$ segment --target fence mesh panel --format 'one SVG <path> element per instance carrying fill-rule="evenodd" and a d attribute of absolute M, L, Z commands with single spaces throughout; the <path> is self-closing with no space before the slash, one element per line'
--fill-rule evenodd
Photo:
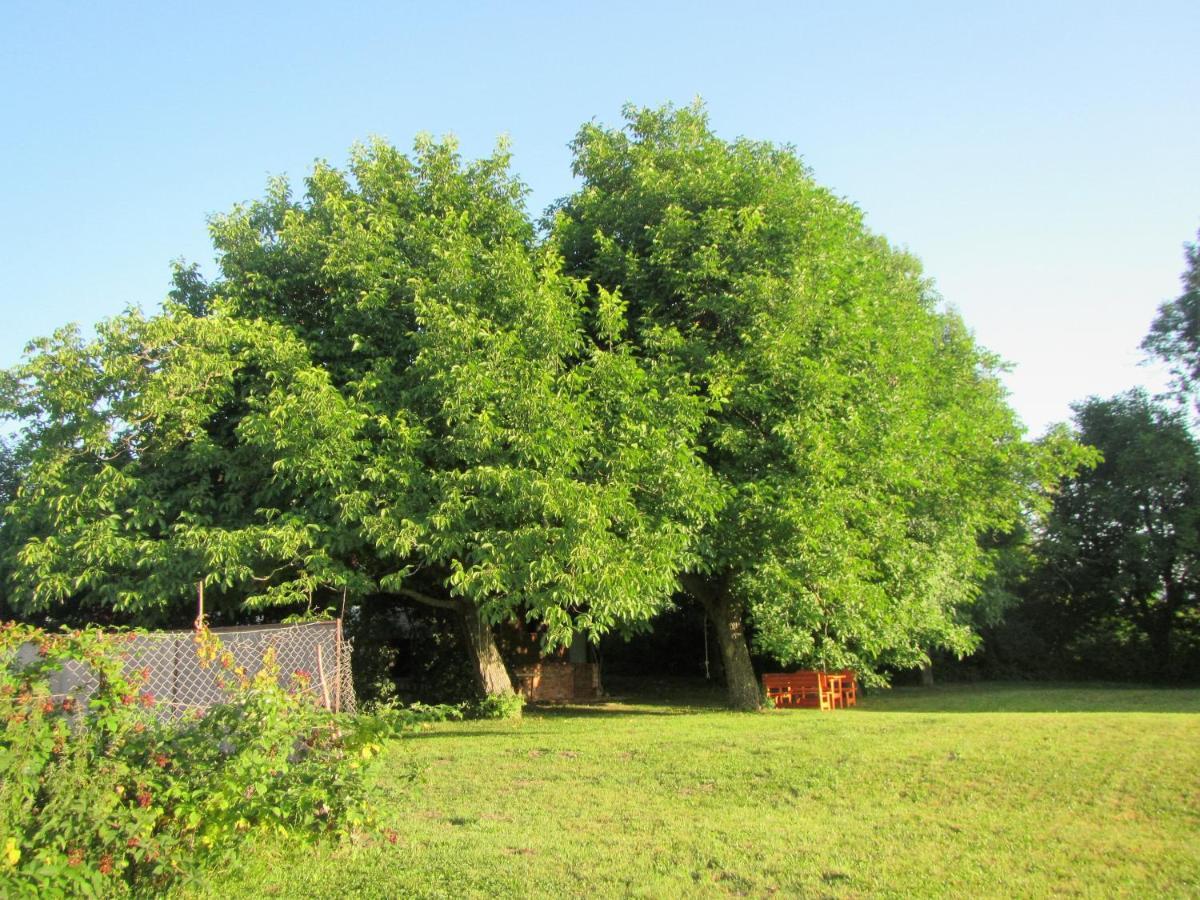
<path fill-rule="evenodd" d="M 210 629 L 251 677 L 261 669 L 267 649 L 274 649 L 283 687 L 292 687 L 302 674 L 309 680 L 308 689 L 319 703 L 332 711 L 355 712 L 356 705 L 351 673 L 351 646 L 342 635 L 341 620 L 291 625 L 252 626 Z M 143 673 L 148 677 L 142 690 L 151 693 L 156 708 L 164 715 L 179 715 L 191 709 L 205 709 L 223 699 L 224 693 L 217 681 L 221 674 L 220 665 L 201 666 L 192 631 L 130 633 L 124 655 L 126 673 Z M 51 692 L 85 700 L 98 685 L 95 676 L 82 662 L 70 661 L 51 678 Z M 25 647 L 23 653 L 33 653 L 33 647 Z"/>

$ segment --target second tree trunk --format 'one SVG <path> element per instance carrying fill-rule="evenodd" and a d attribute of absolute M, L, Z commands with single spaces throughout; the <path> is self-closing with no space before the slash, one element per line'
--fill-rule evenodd
<path fill-rule="evenodd" d="M 495 640 L 491 624 L 486 621 L 475 604 L 463 600 L 460 608 L 464 633 L 478 686 L 485 696 L 514 693 L 513 686 Z"/>

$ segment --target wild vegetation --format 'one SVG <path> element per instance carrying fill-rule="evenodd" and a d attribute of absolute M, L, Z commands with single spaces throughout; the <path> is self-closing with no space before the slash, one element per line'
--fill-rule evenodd
<path fill-rule="evenodd" d="M 177 717 L 168 714 L 125 662 L 128 635 L 89 629 L 56 634 L 8 622 L 0 627 L 0 816 L 0 892 L 7 896 L 111 896 L 127 893 L 154 894 L 202 867 L 221 863 L 254 834 L 307 843 L 321 834 L 344 834 L 367 823 L 362 765 L 381 748 L 380 739 L 414 720 L 335 718 L 317 709 L 300 676 L 291 690 L 281 687 L 278 666 L 269 654 L 258 672 L 249 675 L 205 628 L 195 634 L 200 660 L 219 671 L 227 693 L 224 702 Z M 50 679 L 67 664 L 89 672 L 90 692 L 64 695 L 53 693 Z M 23 645 L 35 654 L 33 661 L 17 661 Z"/>
<path fill-rule="evenodd" d="M 984 639 L 981 651 L 965 667 L 975 676 L 1100 678 L 1194 684 L 1200 680 L 1200 538 L 1200 447 L 1194 434 L 1197 288 L 1200 283 L 1200 245 L 1187 245 L 1182 295 L 1164 304 L 1142 346 L 1172 367 L 1176 381 L 1169 397 L 1151 397 L 1138 389 L 1109 398 L 1091 397 L 1075 405 L 1074 433 L 1080 442 L 1097 450 L 1102 461 L 1063 479 L 1054 490 L 1048 519 L 1029 532 L 1006 536 L 999 548 L 1003 561 L 974 614 Z"/>

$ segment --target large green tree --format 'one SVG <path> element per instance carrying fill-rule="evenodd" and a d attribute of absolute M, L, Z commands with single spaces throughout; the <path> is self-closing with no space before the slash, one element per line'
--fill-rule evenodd
<path fill-rule="evenodd" d="M 355 150 L 348 173 L 318 165 L 299 200 L 277 181 L 264 199 L 212 221 L 220 275 L 210 284 L 181 267 L 168 311 L 148 319 L 134 313 L 105 324 L 92 342 L 68 330 L 38 344 L 28 361 L 7 375 L 3 408 L 26 423 L 18 449 L 24 477 L 4 535 L 13 600 L 31 610 L 70 600 L 142 610 L 178 601 L 201 579 L 252 605 L 294 601 L 313 594 L 382 592 L 460 612 L 482 689 L 492 693 L 511 689 L 490 625 L 519 616 L 540 623 L 550 644 L 641 623 L 668 601 L 698 525 L 717 502 L 711 479 L 692 451 L 704 409 L 684 372 L 637 357 L 622 336 L 622 311 L 614 301 L 590 310 L 585 284 L 561 272 L 558 257 L 538 243 L 504 153 L 467 165 L 450 144 L 421 140 L 412 158 L 380 143 Z"/>
<path fill-rule="evenodd" d="M 1068 620 L 1072 634 L 1091 627 L 1112 628 L 1127 624 L 1144 637 L 1149 647 L 1152 673 L 1163 679 L 1172 675 L 1177 635 L 1182 631 L 1197 633 L 1200 609 L 1200 449 L 1182 414 L 1149 399 L 1141 390 L 1106 399 L 1093 398 L 1075 407 L 1079 440 L 1098 449 L 1104 458 L 1097 466 L 1066 479 L 1056 495 L 1039 548 L 1045 591 L 1053 597 L 1053 609 Z"/>
<path fill-rule="evenodd" d="M 733 705 L 747 709 L 760 703 L 746 637 L 779 662 L 876 669 L 879 665 L 918 666 L 935 645 L 963 652 L 974 640 L 959 611 L 972 598 L 989 562 L 979 536 L 1012 527 L 1065 457 L 1028 444 L 997 380 L 998 360 L 979 348 L 956 315 L 944 311 L 916 261 L 866 229 L 860 210 L 817 184 L 791 149 L 744 139 L 727 142 L 714 135 L 701 106 L 682 109 L 628 109 L 625 128 L 585 125 L 573 144 L 580 189 L 561 203 L 548 224 L 569 274 L 587 280 L 598 307 L 620 298 L 640 357 L 693 379 L 707 407 L 699 449 L 721 492 L 722 508 L 697 535 L 698 561 L 683 572 L 680 584 L 703 605 L 716 627 Z"/>

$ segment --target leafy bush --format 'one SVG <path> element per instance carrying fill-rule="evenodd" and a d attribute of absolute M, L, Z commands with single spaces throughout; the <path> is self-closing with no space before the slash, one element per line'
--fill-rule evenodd
<path fill-rule="evenodd" d="M 204 664 L 217 667 L 227 702 L 174 719 L 162 719 L 154 697 L 139 689 L 139 677 L 128 675 L 122 654 L 126 636 L 86 629 L 59 635 L 8 622 L 0 627 L 0 714 L 5 722 L 0 737 L 0 896 L 155 893 L 171 882 L 228 854 L 254 833 L 269 833 L 309 840 L 323 834 L 341 834 L 364 824 L 363 763 L 379 750 L 381 739 L 438 715 L 419 710 L 387 717 L 334 716 L 317 707 L 299 671 L 292 691 L 280 687 L 278 666 L 269 652 L 259 673 L 249 676 L 208 630 L 196 632 L 197 651 Z M 86 699 L 51 695 L 50 677 L 70 659 L 84 664 L 98 683 Z M 22 665 L 16 658 L 23 643 L 37 648 L 36 660 Z"/>
<path fill-rule="evenodd" d="M 471 706 L 472 717 L 482 719 L 513 719 L 521 717 L 525 701 L 524 696 L 516 693 L 506 693 L 486 696 Z"/>

